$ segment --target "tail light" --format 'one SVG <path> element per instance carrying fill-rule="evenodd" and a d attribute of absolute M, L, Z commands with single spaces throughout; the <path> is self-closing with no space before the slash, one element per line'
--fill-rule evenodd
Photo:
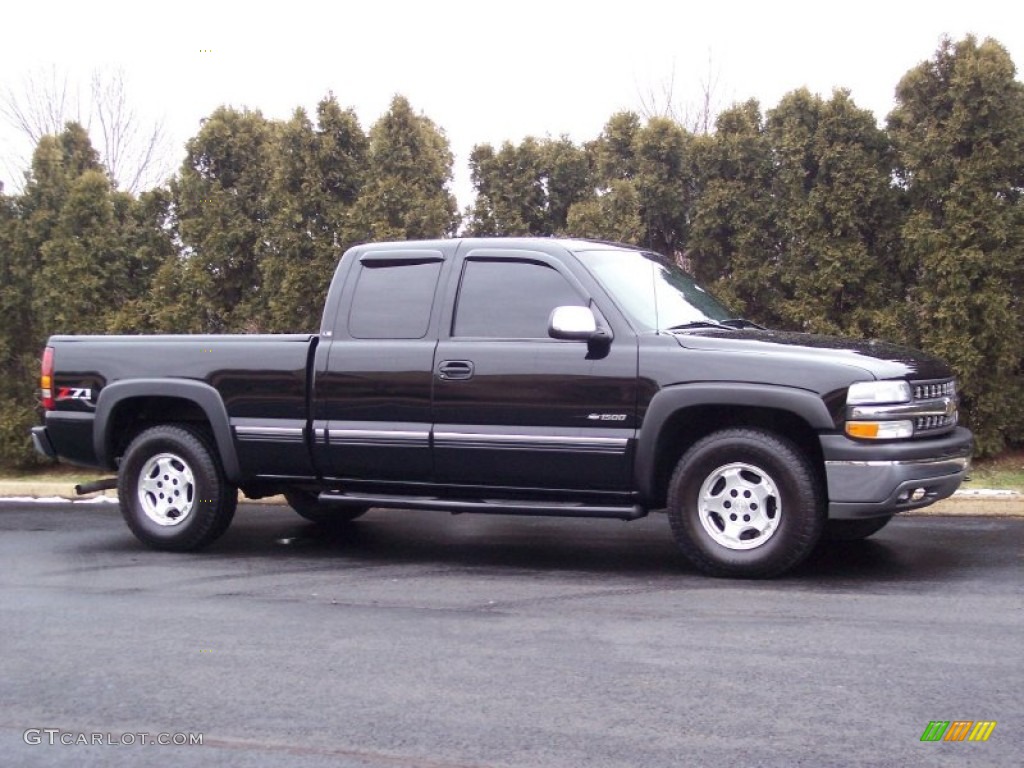
<path fill-rule="evenodd" d="M 40 394 L 42 407 L 46 410 L 53 410 L 55 406 L 53 394 L 53 347 L 46 347 L 42 356 L 40 384 Z"/>

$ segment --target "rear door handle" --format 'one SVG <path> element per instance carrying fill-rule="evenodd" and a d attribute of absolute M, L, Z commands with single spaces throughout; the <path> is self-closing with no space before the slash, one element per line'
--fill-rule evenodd
<path fill-rule="evenodd" d="M 470 379 L 474 373 L 474 366 L 471 361 L 455 360 L 447 360 L 440 363 L 438 367 L 438 371 L 439 377 L 443 380 L 463 380 Z"/>

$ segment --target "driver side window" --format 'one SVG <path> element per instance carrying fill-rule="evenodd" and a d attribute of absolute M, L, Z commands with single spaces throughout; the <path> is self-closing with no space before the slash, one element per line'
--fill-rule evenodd
<path fill-rule="evenodd" d="M 471 259 L 464 264 L 451 335 L 458 337 L 514 339 L 531 339 L 548 338 L 548 320 L 553 309 L 559 306 L 588 306 L 586 302 L 564 276 L 550 266 L 530 261 Z"/>

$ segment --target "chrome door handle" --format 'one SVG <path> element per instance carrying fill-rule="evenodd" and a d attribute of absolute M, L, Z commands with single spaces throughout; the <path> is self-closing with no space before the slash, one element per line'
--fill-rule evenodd
<path fill-rule="evenodd" d="M 474 366 L 472 362 L 460 360 L 449 360 L 440 362 L 438 369 L 439 377 L 443 380 L 466 380 L 471 378 L 474 373 Z"/>

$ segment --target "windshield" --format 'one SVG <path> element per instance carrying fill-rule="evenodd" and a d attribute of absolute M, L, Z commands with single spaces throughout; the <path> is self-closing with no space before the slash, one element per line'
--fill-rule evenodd
<path fill-rule="evenodd" d="M 732 317 L 726 308 L 696 284 L 692 278 L 680 268 L 655 254 L 633 251 L 596 250 L 577 253 L 578 257 L 622 309 L 641 330 L 663 330 L 703 323 L 717 324 Z"/>

